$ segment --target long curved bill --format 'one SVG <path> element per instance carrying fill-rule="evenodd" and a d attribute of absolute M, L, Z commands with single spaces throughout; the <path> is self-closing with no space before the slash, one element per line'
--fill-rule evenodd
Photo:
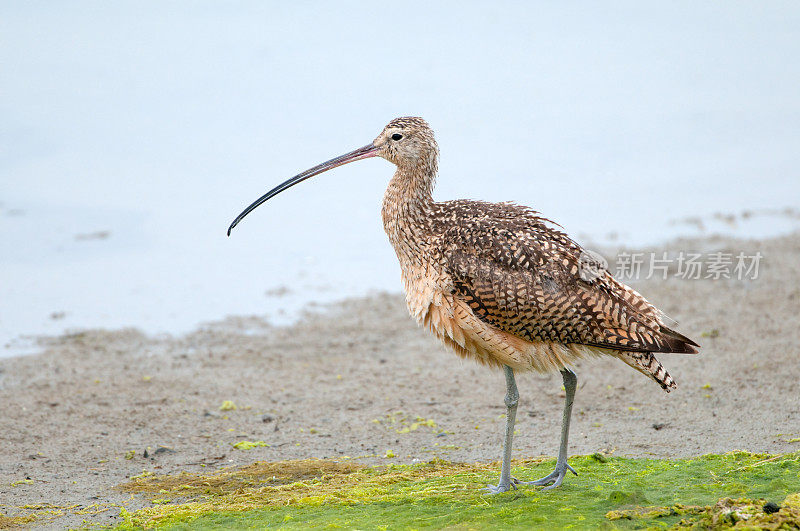
<path fill-rule="evenodd" d="M 369 144 L 353 151 L 325 162 L 307 170 L 304 172 L 291 178 L 277 186 L 259 198 L 240 213 L 231 224 L 227 231 L 227 235 L 230 236 L 231 231 L 242 219 L 259 206 L 273 197 L 285 190 L 301 182 L 314 176 L 339 166 L 355 161 L 377 156 L 378 152 L 378 148 L 373 144 Z"/>

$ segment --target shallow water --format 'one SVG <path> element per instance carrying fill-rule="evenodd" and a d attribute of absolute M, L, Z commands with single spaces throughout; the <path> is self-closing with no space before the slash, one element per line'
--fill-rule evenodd
<path fill-rule="evenodd" d="M 537 208 L 586 243 L 652 244 L 675 236 L 721 232 L 745 236 L 765 236 L 797 229 L 800 200 L 800 62 L 800 7 L 794 2 L 643 5 L 635 2 L 598 5 L 397 3 L 391 4 L 131 3 L 105 4 L 3 4 L 0 8 L 1 60 L 7 74 L 0 79 L 0 268 L 0 357 L 35 350 L 28 337 L 76 328 L 136 326 L 151 332 L 180 332 L 227 315 L 261 314 L 276 322 L 288 321 L 305 304 L 400 287 L 398 266 L 380 225 L 379 200 L 393 169 L 382 159 L 341 168 L 291 190 L 255 212 L 227 239 L 224 229 L 241 209 L 275 184 L 312 165 L 369 142 L 392 116 L 411 114 L 425 116 L 436 131 L 442 154 L 437 200 L 461 197 L 516 201 Z M 732 222 L 713 217 L 718 212 L 738 214 Z M 767 213 L 742 219 L 742 211 Z"/>

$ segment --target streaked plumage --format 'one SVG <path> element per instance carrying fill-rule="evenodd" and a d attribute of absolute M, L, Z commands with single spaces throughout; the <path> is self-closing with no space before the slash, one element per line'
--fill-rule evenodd
<path fill-rule="evenodd" d="M 529 208 L 510 203 L 491 203 L 465 200 L 434 202 L 431 196 L 438 165 L 438 147 L 430 126 L 421 118 L 405 117 L 392 120 L 371 144 L 317 166 L 282 183 L 245 209 L 233 222 L 227 233 L 257 206 L 291 186 L 334 167 L 368 157 L 381 156 L 398 167 L 384 194 L 382 213 L 384 228 L 400 262 L 408 308 L 412 316 L 458 354 L 504 370 L 506 378 L 507 425 L 500 484 L 488 488 L 493 493 L 505 491 L 521 483 L 510 476 L 511 447 L 518 396 L 513 371 L 561 371 L 566 394 L 559 455 L 554 473 L 529 484 L 557 487 L 571 468 L 567 463 L 567 441 L 576 376 L 568 367 L 583 356 L 613 355 L 657 382 L 667 393 L 677 385 L 652 353 L 696 353 L 697 344 L 666 326 L 662 314 L 639 293 L 614 279 L 610 273 L 586 257 L 591 255 L 545 218 Z"/>
<path fill-rule="evenodd" d="M 383 224 L 400 261 L 410 313 L 459 354 L 499 368 L 506 364 L 516 370 L 554 371 L 584 356 L 608 354 L 618 358 L 657 381 L 668 392 L 676 384 L 652 353 L 657 352 L 696 353 L 695 343 L 665 326 L 659 311 L 634 290 L 617 281 L 606 269 L 587 281 L 581 277 L 581 256 L 587 254 L 580 246 L 535 211 L 515 204 L 460 200 L 435 203 L 430 195 L 439 151 L 426 123 L 418 118 L 400 118 L 390 123 L 385 131 L 399 129 L 421 135 L 431 150 L 419 159 L 422 165 L 400 165 L 385 194 L 383 205 Z"/>

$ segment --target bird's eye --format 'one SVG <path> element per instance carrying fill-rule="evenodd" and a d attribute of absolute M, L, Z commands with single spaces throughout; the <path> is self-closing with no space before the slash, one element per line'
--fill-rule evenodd
<path fill-rule="evenodd" d="M 391 136 L 392 140 L 398 141 L 402 139 L 403 137 L 403 135 L 398 133 L 396 133 Z"/>

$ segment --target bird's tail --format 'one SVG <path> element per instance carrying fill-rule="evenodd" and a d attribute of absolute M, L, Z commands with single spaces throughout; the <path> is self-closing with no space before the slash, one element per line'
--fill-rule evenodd
<path fill-rule="evenodd" d="M 617 357 L 635 369 L 651 378 L 663 388 L 668 393 L 673 389 L 677 388 L 677 384 L 659 361 L 655 357 L 651 352 L 641 352 L 617 351 Z"/>

